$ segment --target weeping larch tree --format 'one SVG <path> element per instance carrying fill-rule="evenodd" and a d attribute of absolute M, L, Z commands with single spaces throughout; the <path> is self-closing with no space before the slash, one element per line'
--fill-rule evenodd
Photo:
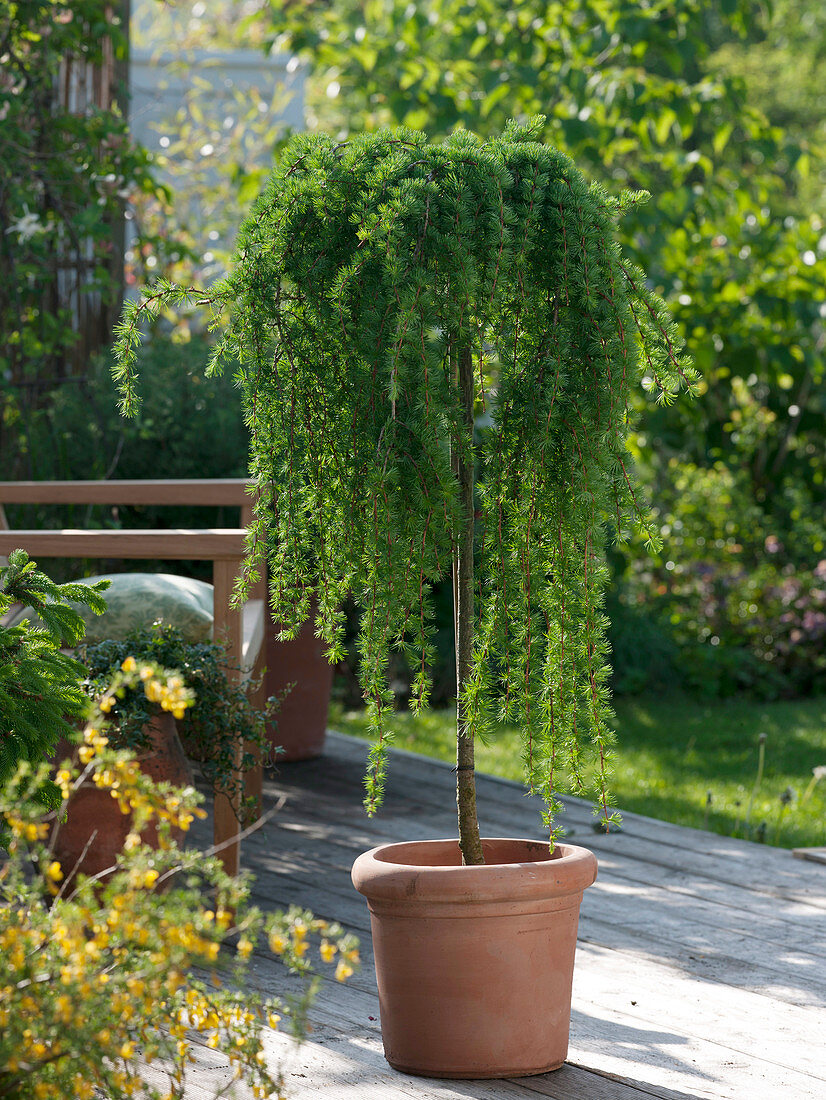
<path fill-rule="evenodd" d="M 647 528 L 626 449 L 631 388 L 641 383 L 665 402 L 697 382 L 662 302 L 646 288 L 645 276 L 624 258 L 614 235 L 617 217 L 647 194 L 626 192 L 617 200 L 586 181 L 564 154 L 538 142 L 543 118 L 484 142 L 465 130 L 434 146 L 419 131 L 387 130 L 339 143 L 321 134 L 295 137 L 242 228 L 228 279 L 204 293 L 160 282 L 126 310 L 120 330 L 117 369 L 128 409 L 135 406 L 134 365 L 142 314 L 195 298 L 223 328 L 212 367 L 236 363 L 251 437 L 251 472 L 260 489 L 256 520 L 250 531 L 244 584 L 256 579 L 263 559 L 268 558 L 273 615 L 290 638 L 316 607 L 316 627 L 335 661 L 343 656 L 345 598 L 352 597 L 360 610 L 359 673 L 375 738 L 365 779 L 369 813 L 382 802 L 392 695 L 387 674 L 390 649 L 402 650 L 414 671 L 412 708 L 426 706 L 434 657 L 432 587 L 453 571 L 457 682 L 457 792 L 461 851 L 465 864 L 483 863 L 475 801 L 474 742 L 501 720 L 519 723 L 528 786 L 543 796 L 552 843 L 561 771 L 573 792 L 592 795 L 603 818 L 614 819 L 606 783 L 611 739 L 604 590 L 606 538 L 624 539 L 633 527 Z"/>

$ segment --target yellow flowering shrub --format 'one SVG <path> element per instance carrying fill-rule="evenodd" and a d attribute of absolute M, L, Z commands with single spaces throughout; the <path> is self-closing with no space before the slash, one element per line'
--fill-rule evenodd
<path fill-rule="evenodd" d="M 319 982 L 312 972 L 311 957 L 337 966 L 336 977 L 346 977 L 358 961 L 357 941 L 338 927 L 297 908 L 267 916 L 247 905 L 249 882 L 228 877 L 216 857 L 176 845 L 172 829 L 186 829 L 200 811 L 198 793 L 151 782 L 126 752 L 113 752 L 106 743 L 106 695 L 85 727 L 81 771 L 64 764 L 55 777 L 65 799 L 86 778 L 107 789 L 133 817 L 134 824 L 112 876 L 96 881 L 62 868 L 47 846 L 52 817 L 34 799 L 48 772 L 25 763 L 0 790 L 0 814 L 6 823 L 7 859 L 0 858 L 0 1097 L 16 1100 L 83 1100 L 105 1094 L 108 1099 L 182 1100 L 196 1042 L 223 1053 L 234 1073 L 258 1098 L 283 1096 L 278 1070 L 267 1065 L 262 1043 L 264 1028 L 280 1026 L 283 1017 L 300 1039 L 306 1028 L 306 1011 Z M 242 988 L 248 962 L 262 936 L 290 970 L 300 975 L 303 993 L 287 1006 Z M 174 694 L 174 706 L 187 705 L 189 696 L 158 667 L 126 661 L 111 690 L 140 682 L 162 705 L 167 691 Z M 159 848 L 142 843 L 139 833 L 149 822 L 157 825 Z M 146 1064 L 162 1071 L 163 1086 L 146 1083 L 140 1072 Z"/>

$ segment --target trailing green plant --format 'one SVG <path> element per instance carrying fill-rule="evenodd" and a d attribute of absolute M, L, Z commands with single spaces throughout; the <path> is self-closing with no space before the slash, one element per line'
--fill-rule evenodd
<path fill-rule="evenodd" d="M 608 527 L 620 541 L 647 519 L 636 493 L 626 443 L 630 392 L 639 379 L 665 403 L 697 381 L 662 302 L 647 289 L 644 274 L 624 258 L 614 237 L 617 218 L 648 195 L 625 192 L 616 200 L 587 182 L 565 155 L 536 141 L 543 118 L 484 141 L 461 129 L 437 146 L 416 130 L 386 130 L 342 143 L 321 135 L 294 138 L 242 228 L 232 273 L 207 293 L 162 282 L 127 307 L 119 329 L 117 371 L 127 411 L 136 405 L 134 363 L 142 320 L 164 306 L 193 299 L 230 321 L 216 347 L 215 370 L 226 359 L 237 360 L 252 440 L 252 474 L 263 489 L 249 540 L 246 583 L 256 579 L 261 559 L 268 556 L 273 614 L 292 638 L 318 600 L 317 628 L 333 661 L 341 656 L 345 597 L 352 596 L 360 609 L 359 674 L 376 739 L 366 781 L 369 812 L 381 801 L 386 762 L 387 718 L 394 700 L 387 678 L 388 654 L 398 647 L 417 670 L 410 705 L 420 709 L 428 700 L 433 652 L 432 585 L 452 570 L 456 608 L 457 698 L 457 778 L 461 847 L 466 863 L 482 862 L 475 808 L 473 742 L 489 733 L 498 717 L 522 727 L 527 781 L 547 802 L 546 822 L 554 837 L 559 763 L 566 761 L 575 791 L 587 791 L 586 758 L 594 757 L 600 814 L 612 818 L 606 781 L 610 743 L 606 626 L 602 607 Z"/>
<path fill-rule="evenodd" d="M 85 623 L 69 601 L 84 604 L 98 614 L 105 612 L 106 602 L 102 595 L 110 582 L 56 584 L 38 568 L 25 551 L 19 549 L 10 553 L 8 567 L 0 567 L 0 784 L 8 779 L 22 760 L 35 766 L 49 756 L 60 738 L 75 732 L 72 720 L 84 715 L 88 701 L 82 687 L 85 667 L 61 649 L 78 644 L 85 632 Z M 13 604 L 18 602 L 36 610 L 43 627 L 33 628 L 27 618 L 14 627 L 3 626 L 2 620 Z M 44 785 L 42 794 L 54 801 L 55 789 Z"/>
<path fill-rule="evenodd" d="M 156 783 L 141 772 L 132 754 L 111 747 L 105 707 L 93 706 L 83 733 L 81 768 L 63 765 L 56 777 L 70 814 L 72 794 L 87 781 L 109 791 L 132 816 L 132 826 L 113 872 L 102 881 L 61 867 L 49 844 L 59 826 L 56 813 L 45 813 L 41 802 L 49 768 L 24 763 L 0 784 L 0 818 L 8 824 L 8 851 L 0 866 L 0 1096 L 9 1100 L 88 1100 L 105 1094 L 111 1100 L 184 1100 L 194 1043 L 200 1041 L 254 1097 L 284 1097 L 283 1079 L 263 1045 L 267 1030 L 287 1026 L 299 1040 L 307 1033 L 307 1011 L 319 984 L 311 961 L 315 955 L 334 967 L 337 980 L 346 980 L 358 964 L 358 942 L 340 927 L 295 907 L 266 915 L 248 904 L 250 881 L 230 878 L 215 854 L 178 846 L 173 836 L 202 814 L 198 792 Z M 263 937 L 299 982 L 288 1004 L 251 992 L 243 983 L 251 955 Z M 165 695 L 172 673 L 153 663 L 131 661 L 114 675 L 100 701 L 115 699 L 122 689 Z M 142 831 L 154 825 L 158 846 L 142 842 Z M 217 1084 L 209 1096 L 227 1096 L 227 1088 Z"/>
<path fill-rule="evenodd" d="M 233 777 L 236 766 L 234 751 L 240 738 L 245 746 L 240 768 L 245 771 L 253 767 L 257 761 L 256 750 L 264 754 L 271 748 L 265 725 L 271 717 L 276 701 L 270 699 L 265 710 L 259 710 L 251 704 L 246 689 L 226 676 L 227 656 L 225 647 L 219 643 L 188 643 L 174 625 L 158 622 L 148 627 L 134 629 L 121 640 L 109 640 L 85 647 L 81 654 L 86 672 L 86 689 L 91 698 L 97 698 L 109 682 L 113 674 L 129 658 L 153 662 L 176 670 L 175 682 L 194 692 L 196 702 L 189 708 L 172 709 L 188 754 L 200 762 L 203 776 L 214 791 L 224 793 L 232 805 L 244 807 L 243 794 Z M 109 736 L 114 747 L 136 751 L 149 747 L 146 725 L 159 710 L 160 700 L 150 698 L 144 690 L 124 687 L 112 701 L 111 714 L 113 724 Z"/>

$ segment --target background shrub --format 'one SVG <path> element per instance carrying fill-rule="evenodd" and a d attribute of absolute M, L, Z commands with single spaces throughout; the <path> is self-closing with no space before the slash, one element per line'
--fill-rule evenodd
<path fill-rule="evenodd" d="M 671 658 L 681 682 L 692 691 L 715 698 L 746 690 L 762 698 L 792 697 L 823 690 L 826 665 L 822 642 L 826 631 L 826 526 L 820 505 L 799 481 L 780 484 L 771 500 L 764 504 L 755 499 L 745 469 L 737 471 L 719 461 L 708 469 L 673 460 L 656 490 L 661 504 L 658 514 L 667 551 L 652 558 L 628 554 L 616 570 L 615 602 L 626 611 L 659 624 L 671 642 Z"/>
<path fill-rule="evenodd" d="M 229 376 L 213 379 L 203 377 L 210 350 L 208 340 L 197 335 L 184 344 L 158 334 L 148 342 L 142 354 L 142 367 L 147 381 L 141 413 L 133 419 L 121 418 L 108 355 L 92 360 L 88 374 L 54 391 L 47 406 L 34 413 L 18 432 L 18 447 L 0 451 L 0 480 L 157 479 L 241 477 L 247 473 L 247 438 L 239 393 Z M 9 522 L 13 528 L 79 527 L 122 528 L 183 527 L 232 527 L 238 524 L 237 508 L 117 506 L 8 506 Z M 123 570 L 123 561 L 85 567 L 65 563 L 55 567 L 54 575 L 64 579 L 82 572 Z M 190 573 L 209 579 L 209 563 L 186 563 Z M 181 572 L 181 563 L 156 563 L 160 571 Z"/>

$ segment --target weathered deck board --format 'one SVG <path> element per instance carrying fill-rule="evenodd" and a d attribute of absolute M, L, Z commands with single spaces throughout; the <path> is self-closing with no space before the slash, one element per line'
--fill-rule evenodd
<path fill-rule="evenodd" d="M 254 900 L 271 909 L 297 902 L 340 922 L 361 936 L 364 967 L 344 986 L 325 978 L 314 1015 L 316 1026 L 310 1041 L 296 1051 L 288 1038 L 272 1033 L 266 1039 L 275 1064 L 282 1059 L 290 1095 L 300 1100 L 318 1097 L 405 1100 L 527 1100 L 543 1096 L 558 1100 L 776 1100 L 821 1100 L 826 1094 L 826 866 L 793 859 L 790 853 L 627 814 L 621 832 L 606 836 L 592 831 L 590 807 L 577 800 L 566 800 L 568 837 L 598 853 L 600 876 L 583 901 L 568 1065 L 553 1074 L 513 1081 L 443 1082 L 408 1077 L 390 1070 L 382 1056 L 366 904 L 349 883 L 349 869 L 357 853 L 382 841 L 455 835 L 451 768 L 402 752 L 392 758 L 385 809 L 371 821 L 363 815 L 361 776 L 367 748 L 363 742 L 333 734 L 321 761 L 287 765 L 264 785 L 267 798 L 286 797 L 285 805 L 267 826 L 244 843 L 244 864 L 255 873 Z M 479 783 L 480 820 L 486 835 L 542 836 L 538 804 L 508 782 L 484 776 Z M 284 970 L 264 953 L 254 956 L 250 982 L 270 993 L 284 989 Z M 198 1081 L 222 1080 L 211 1053 L 205 1050 L 188 1100 L 204 1095 Z"/>

